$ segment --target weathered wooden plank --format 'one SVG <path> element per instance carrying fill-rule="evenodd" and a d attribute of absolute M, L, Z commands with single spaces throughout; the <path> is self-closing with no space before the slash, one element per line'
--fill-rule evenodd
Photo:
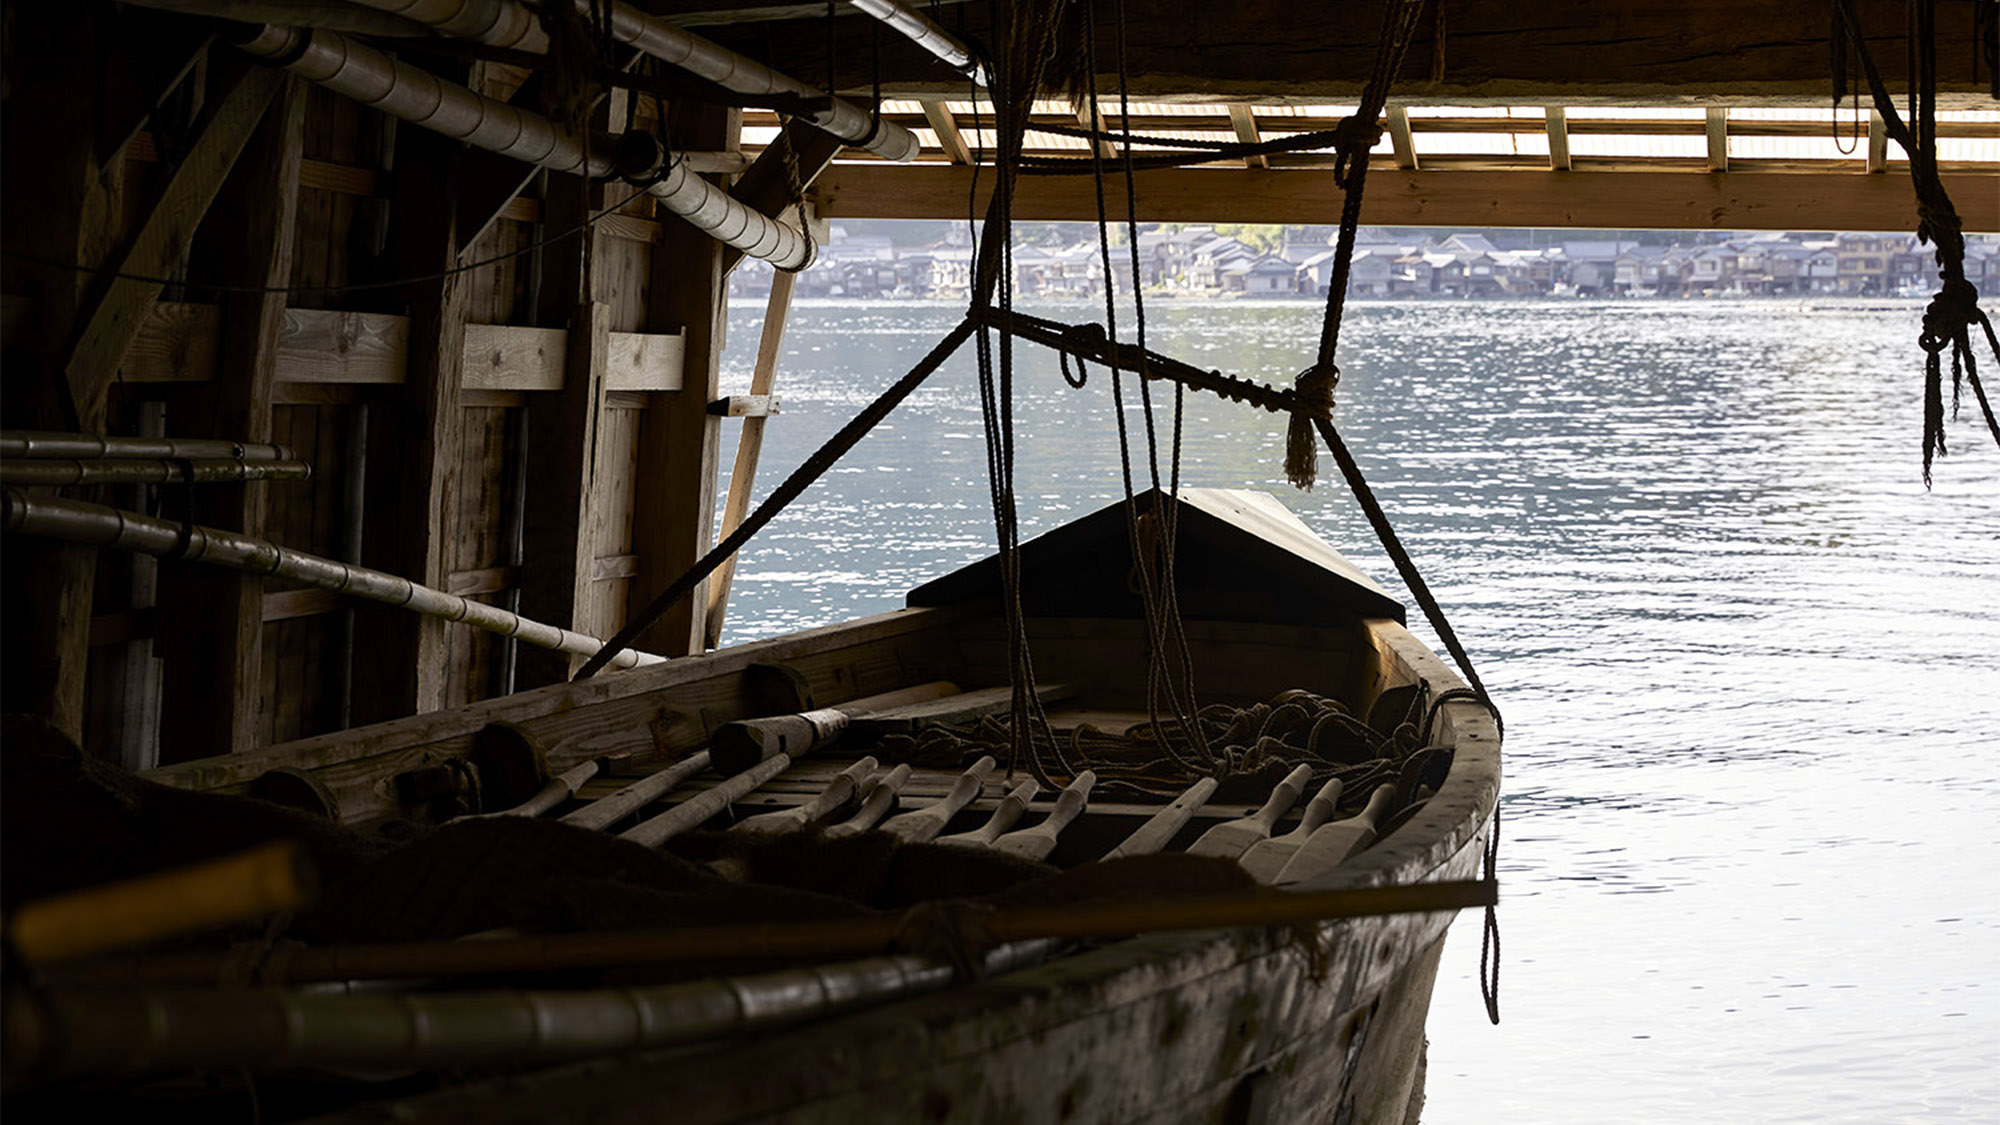
<path fill-rule="evenodd" d="M 792 202 L 794 189 L 808 189 L 841 150 L 843 144 L 831 135 L 799 122 L 787 122 L 783 136 L 769 145 L 731 190 L 731 196 L 752 209 L 769 216 L 777 216 Z M 740 250 L 730 247 L 723 251 L 722 267 L 725 274 L 734 268 L 743 256 Z"/>
<path fill-rule="evenodd" d="M 280 289 L 292 275 L 305 103 L 304 80 L 288 76 L 245 152 L 245 159 L 217 197 L 229 225 L 219 233 L 221 271 L 274 291 L 226 295 L 221 302 L 217 349 L 221 372 L 209 433 L 250 442 L 269 441 L 285 295 Z M 262 578 L 226 570 L 162 567 L 161 612 L 176 620 L 162 632 L 160 648 L 165 674 L 159 760 L 167 762 L 254 748 L 261 734 Z M 196 490 L 191 518 L 202 524 L 263 537 L 267 484 L 238 484 Z"/>
<path fill-rule="evenodd" d="M 1419 165 L 1413 142 L 1411 124 L 1406 108 L 1400 104 L 1386 107 L 1386 130 L 1391 140 L 1394 163 L 1400 170 L 1415 170 Z"/>
<path fill-rule="evenodd" d="M 1381 225 L 1783 230 L 1878 230 L 1914 227 L 1916 204 L 1906 182 L 1859 172 L 1752 173 L 1650 172 L 1406 172 L 1385 166 L 1370 169 L 1361 221 Z M 1200 168 L 1139 172 L 1136 181 L 1140 219 L 1148 221 L 1337 223 L 1342 199 L 1328 171 Z M 950 219 L 964 216 L 973 170 L 946 166 L 900 167 L 840 163 L 827 171 L 813 192 L 824 213 L 833 217 Z M 1096 199 L 1087 177 L 1024 177 L 1016 187 L 1015 216 L 1020 221 L 1095 221 Z M 2000 231 L 2000 193 L 1991 174 L 1945 173 L 1942 178 L 1969 231 Z M 1115 180 L 1108 185 L 1107 204 L 1113 217 L 1123 218 L 1125 193 Z M 975 207 L 983 207 L 993 178 L 981 176 Z"/>
<path fill-rule="evenodd" d="M 622 555 L 599 557 L 593 560 L 591 571 L 591 581 L 604 581 L 631 578 L 637 574 L 639 561 L 637 555 L 626 554 Z"/>
<path fill-rule="evenodd" d="M 466 326 L 463 386 L 467 389 L 532 391 L 553 391 L 562 389 L 564 376 L 563 361 L 568 333 L 563 329 L 480 324 Z"/>
<path fill-rule="evenodd" d="M 1728 124 L 1728 109 L 1724 107 L 1711 107 L 1706 110 L 1704 123 L 1707 169 L 1711 172 L 1725 172 L 1729 171 Z"/>
<path fill-rule="evenodd" d="M 1228 107 L 1231 122 L 1239 142 L 1253 145 L 1261 143 L 1262 139 L 1260 131 L 1250 106 L 1239 104 L 1233 104 Z M 1261 168 L 1270 166 L 1268 159 L 1261 155 L 1253 155 L 1243 159 L 1246 167 Z"/>
<path fill-rule="evenodd" d="M 330 613 L 347 607 L 349 601 L 338 591 L 316 588 L 275 591 L 264 594 L 261 603 L 261 615 L 264 622 L 275 622 Z"/>
<path fill-rule="evenodd" d="M 611 391 L 656 392 L 681 390 L 686 348 L 685 336 L 680 332 L 652 333 L 610 332 L 608 336 L 606 358 L 606 388 Z"/>
<path fill-rule="evenodd" d="M 114 262 L 116 273 L 103 274 L 93 289 L 96 298 L 62 366 L 74 415 L 80 428 L 93 433 L 103 429 L 106 393 L 161 286 L 147 279 L 168 276 L 184 259 L 195 230 L 282 83 L 282 75 L 265 67 L 248 67 L 220 100 L 163 190 L 150 216 Z"/>
<path fill-rule="evenodd" d="M 280 334 L 278 379 L 287 382 L 377 384 L 396 384 L 405 381 L 411 328 L 409 317 L 389 314 L 310 309 L 287 309 Z"/>
<path fill-rule="evenodd" d="M 216 379 L 220 314 L 218 306 L 203 303 L 155 301 L 148 311 L 124 358 L 119 378 L 128 383 L 206 382 Z"/>

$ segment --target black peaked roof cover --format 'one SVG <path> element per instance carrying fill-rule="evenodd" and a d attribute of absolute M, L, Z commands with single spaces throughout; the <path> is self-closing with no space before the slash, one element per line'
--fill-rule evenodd
<path fill-rule="evenodd" d="M 1356 616 L 1404 619 L 1404 607 L 1312 531 L 1270 494 L 1250 490 L 1182 489 L 1176 559 L 1182 612 L 1185 618 L 1330 625 L 1346 624 Z M 1029 617 L 1137 617 L 1142 608 L 1131 579 L 1132 562 L 1125 506 L 1122 501 L 1029 540 L 1021 546 L 1023 603 Z M 998 600 L 1001 584 L 997 555 L 972 564 L 911 590 L 906 603 L 913 607 Z M 1134 501 L 1142 515 L 1153 510 L 1158 490 L 1141 493 Z"/>

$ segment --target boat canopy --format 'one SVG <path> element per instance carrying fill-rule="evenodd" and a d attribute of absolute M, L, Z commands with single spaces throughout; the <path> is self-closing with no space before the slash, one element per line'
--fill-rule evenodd
<path fill-rule="evenodd" d="M 1230 619 L 1306 625 L 1345 625 L 1362 616 L 1404 620 L 1404 607 L 1269 494 L 1254 490 L 1184 489 L 1179 492 L 1176 567 L 1181 612 L 1186 619 Z M 1030 617 L 1116 617 L 1141 615 L 1124 500 L 1027 541 L 1020 546 L 1023 608 Z M 998 556 L 991 556 L 912 589 L 906 600 L 911 607 L 998 600 L 1002 583 Z M 1132 501 L 1143 518 L 1141 535 L 1150 535 L 1161 490 L 1147 490 Z"/>

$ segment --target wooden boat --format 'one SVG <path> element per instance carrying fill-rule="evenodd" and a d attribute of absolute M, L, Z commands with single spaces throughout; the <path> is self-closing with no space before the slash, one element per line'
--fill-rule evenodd
<path fill-rule="evenodd" d="M 1045 942 L 980 981 L 954 983 L 948 971 L 896 969 L 898 983 L 873 1004 L 842 1012 L 840 965 L 736 978 L 727 1028 L 753 1031 L 454 1084 L 393 1104 L 353 1108 L 353 1120 L 625 1120 L 671 1115 L 675 1121 L 1405 1121 L 1420 1106 L 1425 1012 L 1451 912 L 1435 910 L 1344 918 L 1319 925 L 1317 951 L 1294 930 L 1266 926 L 1155 933 L 1052 949 Z M 991 558 L 916 588 L 900 611 L 441 712 L 155 771 L 175 787 L 317 800 L 346 822 L 419 814 L 408 777 L 477 757 L 482 733 L 501 729 L 544 746 L 551 775 L 612 755 L 627 756 L 547 812 L 558 817 L 700 751 L 720 725 L 773 709 L 769 684 L 782 681 L 801 696 L 774 708 L 829 707 L 943 678 L 974 691 L 926 704 L 935 714 L 1005 681 L 997 563 Z M 1293 688 L 1340 700 L 1361 717 L 1380 699 L 1408 701 L 1420 684 L 1435 699 L 1461 681 L 1402 627 L 1400 606 L 1271 498 L 1258 492 L 1182 491 L 1176 554 L 1185 624 L 1204 701 L 1251 705 Z M 1122 503 L 1023 544 L 1024 602 L 1041 681 L 1065 686 L 1047 706 L 1055 727 L 1109 730 L 1146 723 L 1144 634 L 1127 576 L 1132 561 Z M 1492 717 L 1480 704 L 1458 699 L 1429 708 L 1434 792 L 1371 846 L 1288 891 L 1334 891 L 1474 878 L 1496 806 L 1500 748 Z M 1049 861 L 1074 870 L 1116 849 L 1168 802 L 1106 787 L 1060 835 Z M 718 821 L 803 805 L 872 745 L 853 739 L 797 762 L 737 801 Z M 1176 849 L 1256 809 L 1240 789 L 1195 810 L 1168 846 Z M 706 769 L 609 827 L 621 831 L 723 786 L 722 774 Z M 916 766 L 901 784 L 903 808 L 921 808 L 949 791 L 960 771 Z M 995 769 L 944 831 L 979 830 L 1010 788 Z M 390 1047 L 427 1058 L 421 1027 Z M 1019 824 L 1035 824 L 1058 800 L 1044 791 Z M 1360 789 L 1340 803 L 1355 810 L 1371 795 Z M 604 992 L 614 1010 L 630 997 Z"/>

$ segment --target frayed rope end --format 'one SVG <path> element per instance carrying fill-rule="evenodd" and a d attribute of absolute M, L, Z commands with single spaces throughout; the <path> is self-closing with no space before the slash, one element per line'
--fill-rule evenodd
<path fill-rule="evenodd" d="M 1297 377 L 1294 388 L 1295 402 L 1288 430 L 1285 463 L 1286 478 L 1294 487 L 1310 492 L 1316 482 L 1318 446 L 1315 430 L 1316 421 L 1330 416 L 1333 404 L 1333 393 L 1339 377 L 1338 369 L 1329 365 L 1307 369 Z"/>

